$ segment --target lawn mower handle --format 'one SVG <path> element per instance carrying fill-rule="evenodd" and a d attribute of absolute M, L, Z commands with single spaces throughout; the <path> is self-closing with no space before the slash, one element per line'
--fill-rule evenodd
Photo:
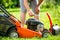
<path fill-rule="evenodd" d="M 53 25 L 52 20 L 49 14 L 47 12 L 46 14 L 48 17 L 50 24 L 50 30 L 48 31 L 52 32 L 52 29 Z"/>
<path fill-rule="evenodd" d="M 11 23 L 12 21 L 14 25 L 15 24 L 17 26 L 21 26 L 20 23 L 21 23 L 17 18 L 12 15 L 5 9 L 3 5 L 0 4 L 0 10 L 1 8 L 2 12 L 5 12 L 3 13 L 7 15 L 7 16 L 11 21 Z"/>
<path fill-rule="evenodd" d="M 11 14 L 6 10 L 2 4 L 0 4 L 0 9 L 3 11 L 1 12 L 5 12 L 3 13 L 6 14 L 9 18 Z"/>

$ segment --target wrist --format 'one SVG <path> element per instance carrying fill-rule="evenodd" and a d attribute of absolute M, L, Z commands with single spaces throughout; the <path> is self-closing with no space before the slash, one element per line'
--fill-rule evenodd
<path fill-rule="evenodd" d="M 28 14 L 30 11 L 31 10 L 27 10 Z"/>
<path fill-rule="evenodd" d="M 36 5 L 36 8 L 39 8 L 39 5 Z"/>
<path fill-rule="evenodd" d="M 31 11 L 29 10 L 31 9 L 27 9 L 27 12 Z"/>

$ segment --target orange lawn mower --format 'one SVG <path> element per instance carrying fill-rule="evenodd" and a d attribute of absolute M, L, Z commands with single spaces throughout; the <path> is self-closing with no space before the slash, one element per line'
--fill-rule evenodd
<path fill-rule="evenodd" d="M 54 34 L 52 31 L 54 30 L 54 33 L 55 31 L 56 33 L 55 29 L 54 29 L 53 28 L 51 19 L 49 15 L 48 16 L 48 12 L 47 15 L 50 21 L 50 30 L 48 30 L 44 28 L 44 24 L 41 22 L 37 20 L 32 18 L 27 20 L 26 22 L 27 28 L 25 28 L 21 27 L 21 23 L 17 18 L 12 15 L 1 5 L 0 6 L 0 11 L 3 11 L 1 12 L 0 13 L 3 13 L 1 14 L 0 15 L 0 35 L 12 37 L 16 37 L 17 39 L 17 37 L 28 38 L 36 37 L 36 36 L 41 38 L 42 37 L 48 37 L 48 35 L 46 34 L 50 33 Z"/>

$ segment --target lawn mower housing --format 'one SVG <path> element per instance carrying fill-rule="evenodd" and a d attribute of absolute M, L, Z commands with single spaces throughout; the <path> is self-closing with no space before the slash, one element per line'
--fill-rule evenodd
<path fill-rule="evenodd" d="M 34 19 L 35 18 L 31 18 L 26 21 L 27 27 L 27 28 L 32 30 L 35 31 L 42 29 L 43 31 L 44 27 L 44 24 L 38 20 Z"/>

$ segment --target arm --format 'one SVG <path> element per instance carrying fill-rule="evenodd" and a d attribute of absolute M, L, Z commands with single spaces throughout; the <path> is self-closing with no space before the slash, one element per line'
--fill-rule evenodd
<path fill-rule="evenodd" d="M 39 5 L 44 1 L 42 0 L 37 0 L 38 2 L 36 6 L 35 11 L 38 15 L 39 13 Z"/>
<path fill-rule="evenodd" d="M 30 8 L 28 4 L 28 0 L 24 0 L 24 5 L 28 12 L 29 10 L 30 12 Z"/>
<path fill-rule="evenodd" d="M 31 12 L 28 2 L 28 0 L 24 0 L 24 5 L 29 15 L 30 16 L 34 16 L 34 14 L 32 10 Z"/>
<path fill-rule="evenodd" d="M 38 0 L 37 8 L 38 6 L 39 8 L 39 5 L 44 1 L 42 0 Z"/>

